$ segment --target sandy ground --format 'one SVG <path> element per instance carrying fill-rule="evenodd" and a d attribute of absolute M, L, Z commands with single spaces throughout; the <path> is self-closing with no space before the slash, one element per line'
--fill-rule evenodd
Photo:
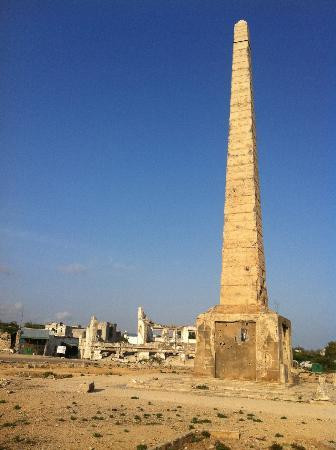
<path fill-rule="evenodd" d="M 284 448 L 329 449 L 336 448 L 336 388 L 327 384 L 327 392 L 331 400 L 327 402 L 312 401 L 317 386 L 311 383 L 304 383 L 289 387 L 243 382 L 232 382 L 194 377 L 190 370 L 162 368 L 124 368 L 109 364 L 41 358 L 5 357 L 0 356 L 0 449 L 24 449 L 28 448 L 51 449 L 135 449 L 141 444 L 151 447 L 189 431 L 210 431 L 240 431 L 240 439 L 226 439 L 221 441 L 230 449 L 258 448 L 270 448 L 275 442 Z M 207 438 L 202 441 L 183 445 L 185 449 L 205 449 L 216 448 L 214 438 Z M 86 393 L 83 386 L 93 380 L 97 389 L 92 393 Z"/>

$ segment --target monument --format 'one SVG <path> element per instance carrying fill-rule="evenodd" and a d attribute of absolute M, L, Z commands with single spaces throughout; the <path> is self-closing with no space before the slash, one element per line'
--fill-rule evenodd
<path fill-rule="evenodd" d="M 266 285 L 258 168 L 255 119 L 253 97 L 250 40 L 248 26 L 245 21 L 241 20 L 234 26 L 234 33 L 229 130 L 224 217 L 224 237 L 223 241 L 220 303 L 197 317 L 197 341 L 195 361 L 195 373 L 221 378 L 288 382 L 290 379 L 290 371 L 292 360 L 290 321 L 269 309 Z"/>

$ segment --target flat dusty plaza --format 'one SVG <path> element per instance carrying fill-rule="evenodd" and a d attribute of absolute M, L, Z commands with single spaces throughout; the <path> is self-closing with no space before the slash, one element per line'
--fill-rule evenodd
<path fill-rule="evenodd" d="M 192 432 L 194 441 L 174 448 L 193 449 L 215 449 L 215 441 L 219 441 L 232 449 L 257 448 L 269 448 L 275 443 L 285 448 L 329 449 L 336 448 L 336 386 L 328 382 L 325 389 L 330 401 L 315 400 L 318 387 L 318 377 L 314 375 L 293 385 L 285 385 L 276 383 L 238 382 L 195 376 L 189 368 L 158 364 L 154 367 L 147 363 L 140 368 L 133 364 L 124 367 L 107 361 L 93 362 L 84 362 L 80 360 L 62 360 L 44 357 L 12 356 L 2 357 L 0 368 L 0 411 L 1 421 L 0 446 L 7 449 L 38 448 L 44 449 L 63 448 L 73 449 L 86 448 L 136 449 L 139 444 L 146 445 L 148 449 L 174 440 L 178 436 Z M 95 392 L 86 393 L 87 384 L 94 381 Z M 209 431 L 210 437 L 203 437 L 202 431 Z"/>

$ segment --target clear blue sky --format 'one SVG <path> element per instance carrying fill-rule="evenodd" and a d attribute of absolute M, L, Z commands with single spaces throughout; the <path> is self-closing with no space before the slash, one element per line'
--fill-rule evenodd
<path fill-rule="evenodd" d="M 24 319 L 41 321 L 61 318 L 86 324 L 91 314 L 118 323 L 120 329 L 135 330 L 137 305 L 141 305 L 153 319 L 163 322 L 191 323 L 199 313 L 218 303 L 229 106 L 233 24 L 240 19 L 248 20 L 251 34 L 268 289 L 271 305 L 293 321 L 294 343 L 315 348 L 336 337 L 335 214 L 336 12 L 335 1 L 282 1 L 114 0 L 0 1 L 0 47 L 1 67 L 0 88 L 1 202 L 0 318 L 20 318 L 23 304 Z"/>

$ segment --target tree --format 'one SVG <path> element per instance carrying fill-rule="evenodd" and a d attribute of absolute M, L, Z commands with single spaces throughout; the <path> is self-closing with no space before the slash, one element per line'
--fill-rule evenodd
<path fill-rule="evenodd" d="M 31 322 L 26 322 L 24 325 L 24 327 L 38 329 L 44 329 L 45 327 L 45 325 L 43 324 L 39 324 Z"/>
<path fill-rule="evenodd" d="M 325 349 L 325 358 L 328 368 L 328 369 L 335 370 L 336 370 L 336 341 L 330 341 L 327 345 Z"/>
<path fill-rule="evenodd" d="M 19 328 L 19 326 L 15 321 L 9 322 L 1 322 L 0 320 L 0 331 L 9 333 L 12 335 L 16 333 Z"/>

